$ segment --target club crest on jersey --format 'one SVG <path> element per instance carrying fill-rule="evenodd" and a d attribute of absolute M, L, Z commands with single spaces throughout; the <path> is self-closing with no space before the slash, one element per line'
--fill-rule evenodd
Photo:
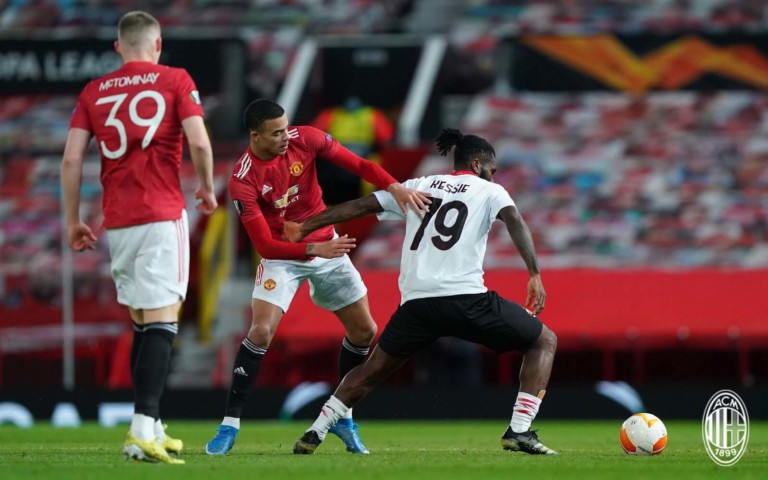
<path fill-rule="evenodd" d="M 276 284 L 275 280 L 271 279 L 267 279 L 264 283 L 264 289 L 268 291 L 272 291 L 276 286 Z"/>
<path fill-rule="evenodd" d="M 199 92 L 198 90 L 194 90 L 189 93 L 189 97 L 192 102 L 198 105 L 201 105 L 201 101 L 200 97 Z"/>
<path fill-rule="evenodd" d="M 304 166 L 302 162 L 298 160 L 294 160 L 290 165 L 289 167 L 289 171 L 292 176 L 300 176 L 304 170 Z"/>
<path fill-rule="evenodd" d="M 242 202 L 239 200 L 233 200 L 234 205 L 237 212 L 241 215 L 243 212 L 245 207 L 244 206 L 243 202 Z"/>

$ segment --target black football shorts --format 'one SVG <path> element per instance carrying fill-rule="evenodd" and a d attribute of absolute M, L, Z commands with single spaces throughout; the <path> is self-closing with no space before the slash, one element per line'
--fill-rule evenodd
<path fill-rule="evenodd" d="M 496 292 L 490 291 L 485 293 L 415 299 L 406 302 L 396 310 L 379 339 L 378 346 L 389 355 L 400 357 L 407 357 L 428 346 L 443 336 L 459 338 L 485 346 L 499 352 L 526 350 L 536 342 L 542 332 L 543 326 L 542 322 L 523 307 L 501 297 Z"/>

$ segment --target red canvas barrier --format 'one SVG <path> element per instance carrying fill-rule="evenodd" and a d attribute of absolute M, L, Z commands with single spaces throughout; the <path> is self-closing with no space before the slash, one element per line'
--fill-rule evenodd
<path fill-rule="evenodd" d="M 640 270 L 586 270 L 545 271 L 543 277 L 548 296 L 546 307 L 540 318 L 558 335 L 560 348 L 577 347 L 586 343 L 623 345 L 637 343 L 647 345 L 683 341 L 710 344 L 714 347 L 733 343 L 768 346 L 768 270 L 727 270 L 709 269 L 678 271 Z M 309 298 L 303 286 L 280 325 L 276 341 L 307 341 L 318 345 L 323 339 L 338 340 L 343 334 L 343 329 L 335 316 L 316 307 Z M 381 331 L 398 305 L 397 271 L 363 271 L 362 275 L 368 288 L 371 311 Z M 486 284 L 504 296 L 521 303 L 525 300 L 527 272 L 495 270 L 486 273 Z"/>

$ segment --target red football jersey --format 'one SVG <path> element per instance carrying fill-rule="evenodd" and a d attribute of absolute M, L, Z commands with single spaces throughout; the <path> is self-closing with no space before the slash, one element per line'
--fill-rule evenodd
<path fill-rule="evenodd" d="M 306 243 L 324 242 L 331 239 L 334 231 L 332 226 L 327 226 L 312 233 L 306 237 L 303 244 L 292 244 L 281 241 L 283 220 L 301 222 L 325 210 L 326 206 L 322 200 L 322 190 L 318 183 L 315 162 L 317 158 L 328 160 L 358 175 L 379 188 L 385 189 L 396 180 L 378 165 L 355 155 L 341 145 L 327 133 L 310 126 L 288 127 L 289 142 L 287 153 L 267 161 L 259 159 L 248 149 L 238 160 L 229 181 L 230 193 L 241 219 L 257 251 L 265 258 L 304 259 Z"/>
<path fill-rule="evenodd" d="M 183 138 L 181 121 L 192 116 L 204 116 L 197 88 L 186 70 L 145 62 L 129 62 L 116 71 L 88 83 L 81 92 L 69 128 L 81 128 L 94 134 L 101 154 L 101 180 L 103 187 L 104 226 L 108 228 L 125 227 L 153 222 L 179 219 L 185 204 L 180 185 L 179 172 L 182 154 Z"/>

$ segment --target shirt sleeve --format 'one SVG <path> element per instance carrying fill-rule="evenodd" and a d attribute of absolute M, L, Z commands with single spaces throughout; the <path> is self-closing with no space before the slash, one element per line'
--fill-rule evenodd
<path fill-rule="evenodd" d="M 87 110 L 87 103 L 85 99 L 86 94 L 84 89 L 80 94 L 74 110 L 73 111 L 70 123 L 70 128 L 79 128 L 93 133 L 93 130 Z"/>
<path fill-rule="evenodd" d="M 377 164 L 356 155 L 341 145 L 329 134 L 321 131 L 312 127 L 306 127 L 305 134 L 307 138 L 307 145 L 315 151 L 316 155 L 325 159 L 364 179 L 378 188 L 384 190 L 397 180 Z"/>
<path fill-rule="evenodd" d="M 491 190 L 491 196 L 489 200 L 490 208 L 489 215 L 490 213 L 490 221 L 492 222 L 497 219 L 500 210 L 508 206 L 515 206 L 515 204 L 511 197 L 503 186 L 496 184 L 491 184 L 494 186 Z"/>
<path fill-rule="evenodd" d="M 230 177 L 229 186 L 231 195 L 237 211 L 255 249 L 263 258 L 272 259 L 299 260 L 307 260 L 306 251 L 307 243 L 293 243 L 275 240 L 259 206 L 255 187 L 249 182 Z"/>
<path fill-rule="evenodd" d="M 204 117 L 204 113 L 199 92 L 194 82 L 191 77 L 185 69 L 178 69 L 178 78 L 176 84 L 177 103 L 176 108 L 179 121 L 194 116 L 199 116 Z"/>
<path fill-rule="evenodd" d="M 376 215 L 379 221 L 389 220 L 401 220 L 405 218 L 401 209 L 393 196 L 388 191 L 380 190 L 373 193 L 384 210 Z M 407 188 L 415 189 L 418 182 L 412 179 L 403 183 L 403 186 Z"/>

